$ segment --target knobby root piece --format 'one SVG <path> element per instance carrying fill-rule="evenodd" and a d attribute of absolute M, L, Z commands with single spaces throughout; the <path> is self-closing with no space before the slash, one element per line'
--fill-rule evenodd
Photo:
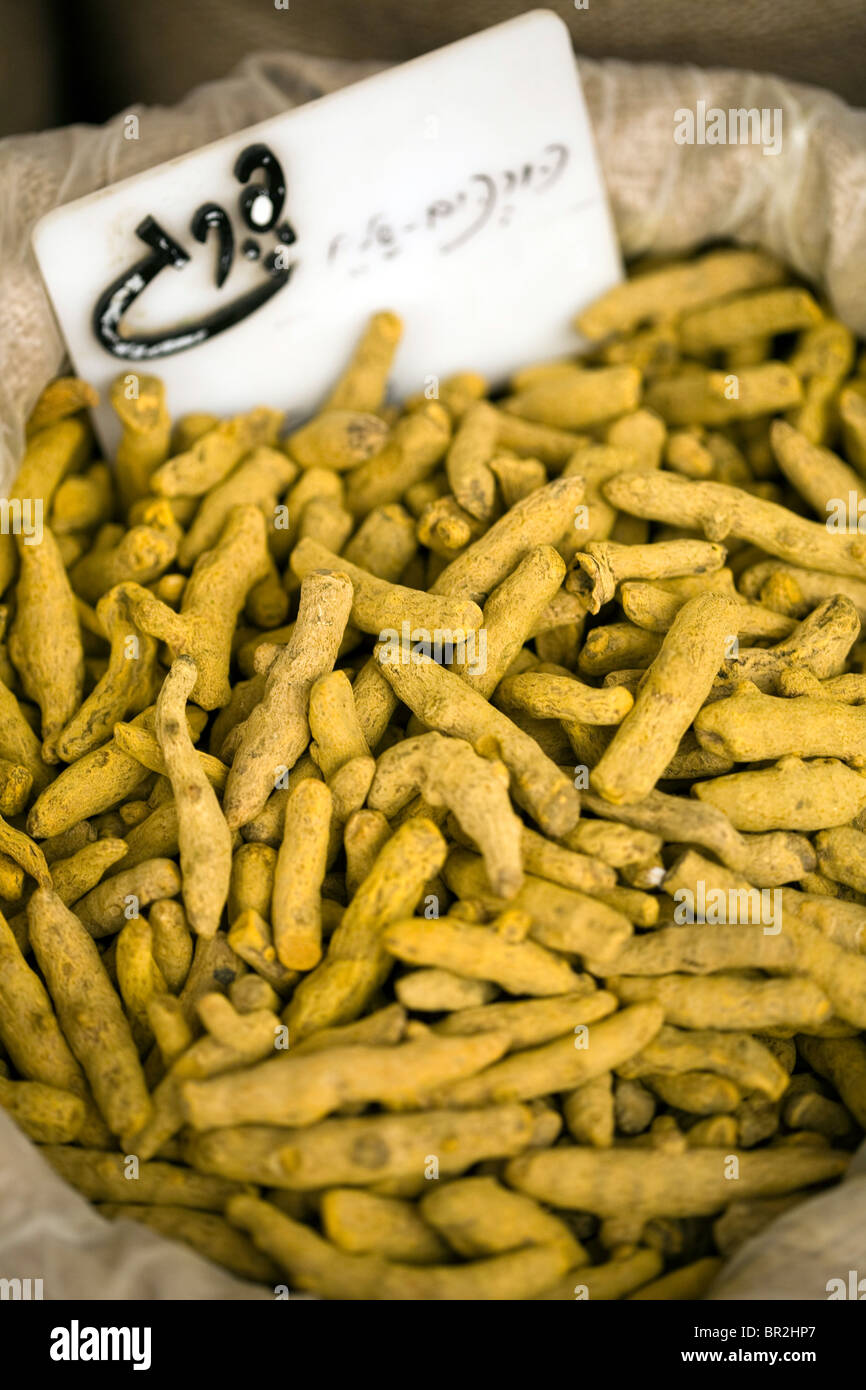
<path fill-rule="evenodd" d="M 169 459 L 152 473 L 150 480 L 150 489 L 160 495 L 171 498 L 203 495 L 224 479 L 244 456 L 257 446 L 274 444 L 282 419 L 281 412 L 260 407 L 227 421 L 223 421 L 199 438 L 188 451 Z"/>
<path fill-rule="evenodd" d="M 100 1214 L 111 1220 L 132 1220 L 148 1227 L 169 1239 L 189 1246 L 206 1259 L 225 1268 L 240 1278 L 272 1285 L 279 1280 L 277 1266 L 256 1248 L 252 1241 L 221 1215 L 174 1205 L 154 1205 L 123 1203 L 103 1203 L 98 1208 Z"/>
<path fill-rule="evenodd" d="M 229 672 L 232 639 L 237 618 L 251 588 L 267 574 L 269 564 L 263 516 L 256 506 L 233 507 L 216 546 L 199 556 L 184 590 L 179 615 L 137 584 L 122 587 L 133 620 L 144 631 L 168 643 L 174 656 L 191 656 L 198 672 L 194 693 L 195 702 L 203 709 L 212 710 L 227 703 L 230 695 Z"/>
<path fill-rule="evenodd" d="M 482 614 L 477 605 L 470 601 L 425 592 L 397 584 L 391 584 L 348 562 L 314 540 L 308 538 L 300 541 L 292 552 L 291 563 L 293 572 L 301 579 L 316 571 L 329 570 L 347 575 L 353 586 L 351 619 L 361 631 L 379 636 L 389 631 L 401 635 L 405 626 L 407 631 L 419 628 L 431 633 L 437 632 L 451 634 L 443 641 L 462 642 L 482 624 Z"/>
<path fill-rule="evenodd" d="M 321 889 L 326 867 L 329 834 L 332 811 L 332 795 L 326 784 L 306 778 L 296 786 L 287 801 L 282 842 L 274 870 L 272 909 L 274 944 L 278 960 L 289 970 L 310 970 L 321 960 Z"/>
<path fill-rule="evenodd" d="M 155 698 L 157 685 L 157 641 L 137 629 L 129 617 L 121 589 L 114 588 L 99 601 L 96 617 L 111 643 L 107 670 L 58 737 L 56 746 L 59 757 L 69 763 L 108 740 L 116 723 L 142 712 Z"/>
<path fill-rule="evenodd" d="M 673 1271 L 662 1277 L 642 1286 L 639 1290 L 627 1295 L 628 1300 L 692 1301 L 703 1299 L 722 1267 L 722 1259 L 714 1257 L 706 1257 Z"/>
<path fill-rule="evenodd" d="M 235 1197 L 227 1206 L 228 1218 L 250 1232 L 258 1246 L 273 1258 L 296 1285 L 329 1299 L 442 1300 L 491 1300 L 532 1298 L 560 1276 L 568 1261 L 558 1245 L 538 1245 L 462 1265 L 428 1266 L 393 1263 L 372 1255 L 346 1254 L 324 1240 L 309 1227 L 293 1220 L 271 1204 L 248 1197 Z"/>
<path fill-rule="evenodd" d="M 223 803 L 225 817 L 231 830 L 241 827 L 260 813 L 278 778 L 298 761 L 309 740 L 308 708 L 309 694 L 313 681 L 333 668 L 349 615 L 352 599 L 352 584 L 345 575 L 328 571 L 309 575 L 302 584 L 300 606 L 292 638 L 276 657 L 268 671 L 264 694 L 245 721 L 234 729 L 230 739 L 234 754 Z"/>
<path fill-rule="evenodd" d="M 569 575 L 568 587 L 575 593 L 584 597 L 590 613 L 597 613 L 603 605 L 613 599 L 618 585 L 627 580 L 663 579 L 676 576 L 715 573 L 724 565 L 726 551 L 721 545 L 693 540 L 682 540 L 631 546 L 621 545 L 614 542 L 590 542 L 585 552 L 579 552 L 575 557 L 576 566 Z"/>
<path fill-rule="evenodd" d="M 22 525 L 19 553 L 23 544 L 32 547 L 35 534 L 27 535 L 40 506 L 44 517 L 49 514 L 53 497 L 63 477 L 76 471 L 88 459 L 92 438 L 89 426 L 83 419 L 64 419 L 39 430 L 29 439 L 16 477 L 9 491 L 8 502 L 21 505 Z M 4 594 L 16 574 L 16 536 L 9 528 L 0 533 L 0 595 Z"/>
<path fill-rule="evenodd" d="M 457 1254 L 465 1258 L 475 1258 L 502 1253 L 527 1246 L 560 1243 L 572 1268 L 589 1262 L 589 1257 L 563 1220 L 546 1211 L 532 1199 L 508 1190 L 492 1177 L 480 1176 L 453 1181 L 430 1192 L 420 1203 L 421 1215 L 449 1244 Z"/>
<path fill-rule="evenodd" d="M 445 882 L 461 898 L 475 899 L 492 912 L 500 912 L 510 907 L 528 915 L 532 923 L 529 933 L 533 940 L 553 950 L 605 960 L 616 959 L 632 935 L 632 924 L 622 913 L 593 897 L 528 874 L 519 892 L 508 901 L 493 893 L 480 858 L 461 849 L 450 853 L 445 870 Z"/>
<path fill-rule="evenodd" d="M 621 1253 L 609 1262 L 593 1266 L 578 1266 L 538 1297 L 544 1300 L 571 1301 L 608 1301 L 621 1299 L 657 1276 L 663 1267 L 663 1256 L 655 1249 L 640 1248 L 631 1253 Z"/>
<path fill-rule="evenodd" d="M 348 1254 L 375 1255 L 385 1260 L 424 1265 L 448 1262 L 449 1247 L 419 1213 L 415 1205 L 405 1200 L 347 1188 L 332 1188 L 322 1194 L 321 1203 L 322 1229 L 328 1240 Z"/>
<path fill-rule="evenodd" d="M 427 401 L 418 411 L 410 413 L 399 420 L 382 449 L 375 455 L 352 470 L 347 480 L 346 504 L 350 512 L 361 518 L 376 508 L 397 503 L 409 488 L 424 483 L 434 471 L 445 453 L 451 437 L 451 421 L 447 411 L 436 401 Z"/>
<path fill-rule="evenodd" d="M 725 652 L 725 645 L 736 625 L 736 605 L 722 595 L 704 594 L 691 599 L 679 610 L 659 652 L 638 692 L 635 704 L 615 733 L 610 745 L 590 774 L 591 784 L 606 800 L 618 804 L 637 802 L 650 793 L 675 753 L 679 743 L 707 695 Z"/>
<path fill-rule="evenodd" d="M 629 364 L 591 369 L 574 367 L 528 385 L 502 402 L 503 410 L 527 420 L 547 425 L 555 429 L 579 430 L 596 425 L 636 409 L 640 401 L 641 375 L 638 369 Z"/>
<path fill-rule="evenodd" d="M 716 701 L 699 712 L 695 720 L 695 730 L 702 746 L 731 757 L 740 763 L 775 760 L 788 755 L 804 758 L 819 757 L 838 758 L 857 767 L 866 767 L 866 709 L 839 701 L 803 695 L 795 698 L 783 698 L 763 693 L 751 682 L 744 680 L 728 698 Z"/>
<path fill-rule="evenodd" d="M 654 790 L 644 799 L 625 807 L 614 807 L 600 797 L 588 792 L 584 797 L 587 807 L 596 815 L 606 816 L 642 831 L 655 831 L 669 842 L 675 842 L 687 832 L 689 843 L 701 845 L 717 855 L 722 862 L 760 888 L 771 887 L 798 879 L 814 868 L 815 856 L 809 841 L 802 837 L 786 832 L 750 837 L 740 836 L 723 812 L 707 804 L 701 804 Z M 587 831 L 595 823 L 585 820 L 577 829 Z"/>
<path fill-rule="evenodd" d="M 498 1003 L 460 1010 L 434 1025 L 434 1031 L 448 1036 L 467 1035 L 489 1031 L 507 1033 L 510 1039 L 509 1050 L 513 1051 L 552 1041 L 568 1033 L 574 1034 L 578 1026 L 591 1024 L 615 1012 L 616 1004 L 614 996 L 605 991 L 582 987 L 567 995 L 551 996 L 513 1003 Z"/>
<path fill-rule="evenodd" d="M 382 404 L 392 361 L 402 335 L 403 325 L 398 315 L 392 312 L 382 311 L 371 316 L 345 370 L 334 387 L 327 402 L 326 409 L 378 412 Z"/>
<path fill-rule="evenodd" d="M 575 327 L 592 340 L 604 339 L 613 333 L 631 333 L 643 323 L 669 320 L 731 295 L 778 285 L 785 279 L 785 272 L 778 261 L 761 251 L 727 249 L 708 253 L 682 265 L 675 264 L 637 277 L 616 286 L 598 299 L 578 316 Z"/>
<path fill-rule="evenodd" d="M 789 1027 L 806 1032 L 826 1021 L 833 1011 L 829 1000 L 819 987 L 810 980 L 799 977 L 775 980 L 746 980 L 734 975 L 719 973 L 706 978 L 696 978 L 692 975 L 674 975 L 637 979 L 624 976 L 609 976 L 605 985 L 625 1004 L 654 999 L 663 1007 L 666 1022 L 687 1028 L 704 1028 L 758 1031 L 778 1027 Z"/>
<path fill-rule="evenodd" d="M 483 607 L 482 626 L 468 660 L 457 666 L 464 681 L 488 699 L 521 651 L 530 636 L 536 636 L 539 626 L 543 631 L 550 614 L 550 608 L 558 598 L 569 598 L 560 589 L 566 565 L 552 545 L 540 545 L 530 550 L 513 570 L 492 592 Z M 577 616 L 569 611 L 569 620 Z"/>
<path fill-rule="evenodd" d="M 360 886 L 329 943 L 328 952 L 323 961 L 297 985 L 287 1016 L 291 1038 L 301 1039 L 321 1028 L 354 1021 L 390 972 L 392 958 L 384 945 L 383 934 L 388 925 L 412 913 L 430 877 L 443 866 L 447 845 L 434 824 L 423 818 L 415 818 L 402 825 L 382 849 L 367 877 Z"/>
<path fill-rule="evenodd" d="M 480 757 L 464 740 L 431 733 L 396 744 L 380 756 L 366 804 L 391 818 L 418 793 L 432 806 L 448 806 L 466 834 L 478 844 L 483 853 L 487 872 L 495 893 L 509 898 L 522 886 L 521 823 L 511 807 L 508 791 L 508 772 L 503 763 Z"/>
<path fill-rule="evenodd" d="M 431 587 L 431 593 L 480 603 L 506 578 L 529 551 L 540 545 L 556 545 L 574 524 L 575 510 L 583 499 L 584 483 L 581 477 L 574 476 L 557 480 L 535 491 L 519 502 L 443 570 Z"/>
<path fill-rule="evenodd" d="M 769 1149 L 728 1154 L 724 1150 L 694 1149 L 680 1155 L 616 1149 L 601 1151 L 574 1148 L 528 1154 L 511 1161 L 506 1168 L 506 1182 L 555 1207 L 583 1209 L 603 1217 L 616 1217 L 626 1213 L 648 1220 L 656 1216 L 713 1215 L 731 1200 L 732 1163 L 737 1161 L 737 1198 L 743 1199 L 784 1194 L 827 1181 L 843 1173 L 849 1160 L 848 1154 L 817 1149 Z"/>
<path fill-rule="evenodd" d="M 506 912 L 491 929 L 447 918 L 429 920 L 413 918 L 391 923 L 382 939 L 389 953 L 410 964 L 439 966 L 464 976 L 494 982 L 511 994 L 536 996 L 566 994 L 577 985 L 578 979 L 568 964 L 557 955 L 534 942 L 522 939 L 522 934 L 530 924 L 524 914 Z M 524 921 L 509 921 L 521 915 Z"/>
<path fill-rule="evenodd" d="M 529 1105 L 507 1105 L 471 1111 L 435 1110 L 420 1113 L 331 1119 L 298 1130 L 260 1126 L 229 1127 L 194 1136 L 188 1148 L 188 1160 L 201 1171 L 298 1191 L 314 1190 L 338 1185 L 360 1187 L 405 1180 L 423 1181 L 429 1155 L 437 1157 L 440 1177 L 457 1175 L 487 1159 L 508 1157 L 523 1151 L 533 1140 L 536 1120 Z"/>
<path fill-rule="evenodd" d="M 263 446 L 253 450 L 225 481 L 216 486 L 204 497 L 188 530 L 178 546 L 178 562 L 183 569 L 190 568 L 203 552 L 215 547 L 234 505 L 255 505 L 273 522 L 274 509 L 277 501 L 295 478 L 297 471 L 283 452 L 275 448 Z"/>
<path fill-rule="evenodd" d="M 229 1198 L 244 1191 L 240 1184 L 209 1176 L 167 1162 L 141 1162 L 132 1192 L 128 1174 L 127 1158 L 122 1154 L 101 1152 L 68 1146 L 45 1145 L 40 1151 L 56 1172 L 91 1201 L 116 1203 L 124 1202 L 134 1193 L 139 1203 L 221 1212 Z"/>
<path fill-rule="evenodd" d="M 627 1079 L 638 1079 L 649 1074 L 703 1070 L 730 1077 L 746 1091 L 758 1091 L 771 1100 L 778 1100 L 788 1085 L 788 1074 L 767 1047 L 747 1033 L 723 1032 L 707 1030 L 682 1031 L 666 1024 L 645 1048 L 618 1067 L 619 1073 Z"/>
<path fill-rule="evenodd" d="M 824 570 L 866 580 L 866 546 L 862 540 L 831 534 L 824 525 L 804 519 L 781 505 L 721 483 L 692 481 L 672 474 L 657 472 L 653 473 L 624 473 L 606 483 L 605 494 L 613 505 L 635 515 L 687 529 L 702 529 L 709 540 L 720 542 L 729 538 L 744 540 L 781 559 L 808 569 Z"/>
<path fill-rule="evenodd" d="M 58 1012 L 60 1023 L 74 1053 L 86 1073 L 95 1098 L 110 1130 L 117 1135 L 143 1127 L 151 1114 L 151 1104 L 133 1038 L 119 1000 L 111 984 L 94 943 L 82 925 L 51 890 L 40 887 L 30 900 L 28 907 L 30 940 Z"/>
<path fill-rule="evenodd" d="M 153 956 L 153 939 L 149 924 L 140 918 L 134 918 L 126 923 L 117 937 L 115 961 L 118 988 L 136 1045 L 142 1056 L 155 1040 L 148 1013 L 149 1006 L 155 997 L 166 994 L 166 984 Z"/>
<path fill-rule="evenodd" d="M 416 1109 L 426 1094 L 453 1079 L 471 1076 L 502 1056 L 509 1042 L 506 1034 L 486 1033 L 469 1038 L 443 1038 L 426 1030 L 395 1046 L 376 1047 L 354 1046 L 334 1048 L 298 1057 L 287 1053 L 240 1072 L 204 1081 L 185 1081 L 180 1091 L 188 1122 L 199 1131 L 237 1124 L 310 1125 L 343 1105 L 374 1102 L 394 1109 Z"/>
<path fill-rule="evenodd" d="M 83 1100 L 73 1093 L 38 1082 L 23 1080 L 11 1081 L 0 1075 L 0 1105 L 30 1139 L 39 1144 L 70 1144 L 76 1141 L 84 1125 L 86 1112 Z"/>
<path fill-rule="evenodd" d="M 385 644 L 379 644 L 374 651 L 381 670 L 396 693 L 422 722 L 434 725 L 440 732 L 465 739 L 484 755 L 498 756 L 509 768 L 515 799 L 526 807 L 546 833 L 555 836 L 567 834 L 579 817 L 579 794 L 542 751 L 536 742 L 455 675 L 414 649 L 401 648 L 398 661 L 391 660 Z"/>
<path fill-rule="evenodd" d="M 663 1022 L 663 1010 L 658 1004 L 650 1003 L 627 1008 L 586 1028 L 577 1028 L 574 1033 L 537 1048 L 524 1050 L 493 1065 L 479 1075 L 433 1092 L 432 1103 L 466 1107 L 530 1099 L 556 1091 L 569 1090 L 620 1065 L 636 1054 L 640 1054 L 658 1032 Z"/>
<path fill-rule="evenodd" d="M 38 545 L 32 545 L 27 537 L 19 537 L 20 573 L 16 590 L 17 606 L 9 637 L 9 654 L 21 680 L 24 691 L 40 708 L 44 760 L 52 764 L 59 760 L 56 740 L 75 714 L 81 701 L 84 673 L 83 652 L 75 602 L 57 544 L 47 526 Z"/>
<path fill-rule="evenodd" d="M 751 832 L 789 830 L 807 833 L 849 823 L 866 807 L 866 778 L 835 758 L 802 759 L 785 755 L 773 767 L 737 773 L 694 784 L 693 792 L 700 800 L 724 812 L 737 830 Z"/>
<path fill-rule="evenodd" d="M 446 969 L 433 968 L 412 970 L 396 981 L 395 992 L 400 1003 L 413 1012 L 448 1012 L 474 1007 L 481 1007 L 488 1003 L 497 993 L 495 986 L 483 980 L 473 979 Z"/>

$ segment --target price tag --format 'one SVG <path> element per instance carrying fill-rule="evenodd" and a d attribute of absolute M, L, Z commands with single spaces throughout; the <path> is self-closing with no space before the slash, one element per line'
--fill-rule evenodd
<path fill-rule="evenodd" d="M 622 278 L 620 260 L 567 28 L 552 12 L 539 9 L 199 149 L 50 212 L 35 228 L 33 246 L 76 371 L 105 394 L 118 373 L 146 371 L 163 377 L 172 415 L 199 409 L 226 416 L 262 403 L 288 410 L 292 422 L 314 412 L 345 363 L 370 312 L 396 310 L 406 324 L 392 379 L 398 397 L 459 369 L 478 369 L 497 384 L 517 365 L 572 351 L 581 346 L 569 323 L 578 309 Z M 117 443 L 118 426 L 105 403 L 96 412 L 96 428 L 109 454 Z"/>

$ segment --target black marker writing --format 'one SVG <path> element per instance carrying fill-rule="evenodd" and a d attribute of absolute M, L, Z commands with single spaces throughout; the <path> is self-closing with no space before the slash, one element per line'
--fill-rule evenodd
<path fill-rule="evenodd" d="M 184 351 L 212 338 L 249 316 L 266 303 L 288 282 L 295 264 L 286 264 L 284 247 L 296 241 L 295 231 L 287 221 L 275 230 L 281 247 L 261 261 L 265 277 L 260 285 L 196 321 L 156 333 L 128 334 L 121 331 L 123 315 L 167 266 L 180 271 L 189 263 L 189 255 L 152 216 L 146 216 L 135 229 L 136 234 L 151 250 L 108 286 L 97 301 L 92 320 L 94 331 L 101 344 L 114 356 L 130 361 L 149 361 Z M 285 204 L 286 188 L 283 171 L 275 155 L 265 145 L 255 144 L 243 149 L 234 166 L 235 177 L 245 185 L 238 199 L 242 218 L 249 229 L 262 233 L 273 230 Z M 200 205 L 191 221 L 191 234 L 203 244 L 212 230 L 217 240 L 215 283 L 220 290 L 229 276 L 235 253 L 235 240 L 229 216 L 221 206 L 213 202 Z M 265 173 L 265 183 L 247 182 L 257 171 Z M 243 253 L 250 258 L 250 248 L 259 246 L 249 238 L 244 242 Z"/>
<path fill-rule="evenodd" d="M 410 238 L 418 234 L 436 236 L 440 231 L 451 234 L 438 244 L 438 251 L 447 256 L 475 238 L 490 224 L 508 226 L 514 213 L 514 200 L 545 193 L 555 185 L 568 164 L 570 150 L 564 143 L 553 142 L 544 147 L 540 157 L 497 172 L 476 172 L 469 177 L 464 187 L 433 199 L 410 220 L 393 219 L 381 210 L 368 218 L 360 234 L 341 232 L 331 238 L 326 255 L 327 263 L 332 266 L 348 265 L 350 275 L 364 274 L 369 268 L 367 262 L 371 254 L 385 260 L 398 256 Z"/>

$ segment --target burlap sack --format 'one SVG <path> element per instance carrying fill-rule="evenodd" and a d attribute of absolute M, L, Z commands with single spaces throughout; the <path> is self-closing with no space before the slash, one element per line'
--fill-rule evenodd
<path fill-rule="evenodd" d="M 198 85 L 224 76 L 242 54 L 293 50 L 322 57 L 402 62 L 533 9 L 533 0 L 436 0 L 436 4 L 411 4 L 404 0 L 314 0 L 210 0 L 178 4 L 176 0 L 139 0 L 134 4 L 118 4 L 116 0 L 80 0 L 60 8 L 50 0 L 0 0 L 0 32 L 11 36 L 6 54 L 0 45 L 0 132 L 4 135 L 68 124 L 73 118 L 99 122 L 136 100 L 150 105 L 175 103 Z M 678 0 L 540 0 L 568 25 L 575 50 L 587 58 L 619 58 L 630 62 L 692 64 L 773 73 L 793 81 L 814 83 L 855 105 L 866 105 L 862 57 L 866 47 L 866 6 L 859 0 L 786 0 L 784 5 L 752 0 L 729 0 L 717 5 Z"/>
<path fill-rule="evenodd" d="M 127 1219 L 110 1223 L 54 1173 L 4 1111 L 0 1110 L 0 1279 L 30 1281 L 30 1296 L 47 1300 L 260 1300 L 274 1295 L 266 1289 L 236 1278 L 182 1246 L 169 1243 L 155 1232 Z"/>
<path fill-rule="evenodd" d="M 685 251 L 709 240 L 725 239 L 764 245 L 824 289 L 837 313 L 856 331 L 866 332 L 866 115 L 825 92 L 768 76 L 578 59 L 616 224 L 626 256 Z M 30 232 L 36 220 L 49 209 L 372 73 L 380 66 L 281 53 L 248 57 L 228 79 L 199 88 L 174 108 L 139 109 L 140 139 L 125 140 L 122 116 L 99 128 L 81 126 L 0 141 L 0 304 L 0 488 L 7 485 L 21 445 L 23 421 L 44 384 L 60 367 L 64 351 L 30 251 Z M 782 151 L 766 156 L 758 144 L 680 145 L 674 141 L 675 111 L 695 108 L 698 99 L 717 109 L 781 110 Z"/>
<path fill-rule="evenodd" d="M 824 290 L 838 316 L 866 336 L 866 114 L 817 89 L 753 74 L 578 59 L 619 236 L 626 256 L 683 252 L 710 240 L 763 244 Z M 367 75 L 382 66 L 279 54 L 248 57 L 228 79 L 201 87 L 173 109 L 140 109 L 140 140 L 124 140 L 121 116 L 101 128 L 79 127 L 0 141 L 0 451 L 0 486 L 7 486 L 20 452 L 24 421 L 39 392 L 63 363 L 63 347 L 31 255 L 29 239 L 34 221 L 51 208 Z M 103 1222 L 56 1179 L 0 1113 L 0 1277 L 46 1277 L 45 1298 L 232 1298 L 261 1296 L 216 1268 L 139 1228 Z M 859 1178 L 798 1209 L 742 1250 L 718 1284 L 718 1298 L 826 1298 L 826 1281 L 858 1268 L 866 1274 L 866 1181 Z M 699 98 L 710 107 L 782 110 L 781 153 L 766 156 L 759 145 L 678 145 L 673 137 L 677 109 L 694 109 Z"/>

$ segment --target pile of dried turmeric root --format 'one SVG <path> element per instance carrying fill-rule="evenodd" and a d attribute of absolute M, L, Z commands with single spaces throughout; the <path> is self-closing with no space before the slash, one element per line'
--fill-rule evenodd
<path fill-rule="evenodd" d="M 320 413 L 283 439 L 279 410 L 170 419 L 159 379 L 132 371 L 117 378 L 111 397 L 123 430 L 115 459 L 96 462 L 86 411 L 95 393 L 73 377 L 51 383 L 37 404 L 0 536 L 0 899 L 0 1099 L 55 1169 L 110 1217 L 139 1220 L 254 1281 L 334 1299 L 700 1298 L 729 1254 L 781 1212 L 841 1175 L 866 1126 L 866 539 L 866 369 L 849 331 L 761 251 L 725 250 L 637 272 L 578 317 L 590 353 L 517 371 L 503 397 L 468 370 L 394 406 L 385 392 L 402 325 L 393 313 L 376 314 Z"/>

